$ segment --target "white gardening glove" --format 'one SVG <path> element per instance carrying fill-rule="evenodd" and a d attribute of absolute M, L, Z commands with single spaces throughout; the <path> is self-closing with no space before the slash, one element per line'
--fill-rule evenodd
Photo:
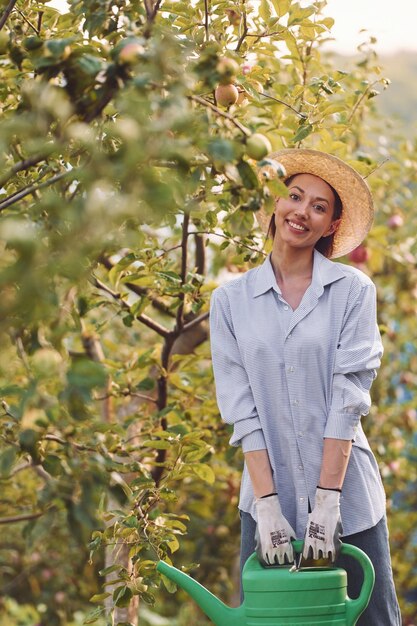
<path fill-rule="evenodd" d="M 309 514 L 304 541 L 303 554 L 303 558 L 307 559 L 311 558 L 316 560 L 322 558 L 330 558 L 333 563 L 340 552 L 341 545 L 340 536 L 342 532 L 342 526 L 340 512 L 340 491 L 324 489 L 317 487 L 316 492 L 314 510 Z"/>
<path fill-rule="evenodd" d="M 291 542 L 296 536 L 294 531 L 282 513 L 279 501 L 277 494 L 272 494 L 262 498 L 257 498 L 255 502 L 257 514 L 256 545 L 256 551 L 259 561 L 264 565 L 268 566 L 278 564 L 292 563 L 294 560 L 293 548 Z"/>

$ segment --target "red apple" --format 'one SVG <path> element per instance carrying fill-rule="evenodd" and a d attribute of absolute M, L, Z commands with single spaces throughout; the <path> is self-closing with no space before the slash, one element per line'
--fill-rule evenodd
<path fill-rule="evenodd" d="M 239 94 L 238 99 L 236 103 L 238 105 L 246 104 L 247 102 L 247 92 L 243 88 L 238 86 L 237 88 Z"/>
<path fill-rule="evenodd" d="M 128 65 L 135 64 L 145 51 L 144 47 L 140 43 L 136 42 L 128 42 L 120 51 L 118 57 L 119 62 Z"/>
<path fill-rule="evenodd" d="M 228 84 L 226 85 L 219 85 L 215 90 L 215 96 L 217 104 L 221 106 L 227 107 L 237 102 L 239 95 L 238 89 L 232 84 Z"/>
<path fill-rule="evenodd" d="M 404 221 L 403 217 L 399 214 L 394 214 L 387 220 L 387 224 L 389 228 L 395 230 L 398 228 L 402 227 L 404 223 Z"/>
<path fill-rule="evenodd" d="M 400 463 L 398 460 L 394 460 L 389 463 L 388 466 L 392 473 L 395 474 L 399 471 L 400 467 Z"/>
<path fill-rule="evenodd" d="M 364 263 L 368 260 L 369 256 L 369 252 L 365 245 L 361 244 L 358 247 L 353 250 L 348 254 L 348 258 L 352 263 L 356 264 L 360 264 Z"/>
<path fill-rule="evenodd" d="M 228 18 L 231 25 L 235 26 L 239 24 L 240 22 L 241 16 L 239 12 L 237 10 L 228 8 L 230 9 L 228 9 L 224 10 Z"/>

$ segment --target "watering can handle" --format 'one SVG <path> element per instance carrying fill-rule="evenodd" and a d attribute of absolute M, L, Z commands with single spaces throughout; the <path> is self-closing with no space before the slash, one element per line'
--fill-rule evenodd
<path fill-rule="evenodd" d="M 375 578 L 375 574 L 373 564 L 367 555 L 361 550 L 355 546 L 346 543 L 342 543 L 341 548 L 341 554 L 350 556 L 357 560 L 361 566 L 364 574 L 364 578 L 360 594 L 357 599 L 352 599 L 348 598 L 346 606 L 347 623 L 354 625 L 359 617 L 367 606 L 374 586 Z M 303 546 L 303 540 L 296 540 L 292 542 L 294 549 L 297 553 L 301 553 Z"/>

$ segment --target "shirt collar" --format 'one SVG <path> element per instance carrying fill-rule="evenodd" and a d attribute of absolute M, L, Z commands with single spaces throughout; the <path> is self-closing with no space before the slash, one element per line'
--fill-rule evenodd
<path fill-rule="evenodd" d="M 345 277 L 345 274 L 337 263 L 332 262 L 318 251 L 314 249 L 313 270 L 312 281 L 311 286 L 319 297 L 322 294 L 325 286 Z M 263 263 L 258 268 L 255 281 L 253 297 L 256 297 L 265 293 L 271 289 L 274 289 L 279 292 L 280 291 L 276 281 L 270 258 L 272 254 L 269 254 Z"/>

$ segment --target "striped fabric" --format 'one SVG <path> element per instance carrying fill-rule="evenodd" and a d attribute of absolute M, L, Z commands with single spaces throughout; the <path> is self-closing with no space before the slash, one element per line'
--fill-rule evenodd
<path fill-rule="evenodd" d="M 234 427 L 230 445 L 242 446 L 244 452 L 267 448 L 283 513 L 299 537 L 303 538 L 307 520 L 309 499 L 312 507 L 321 467 L 323 437 L 345 439 L 354 441 L 341 499 L 341 513 L 345 536 L 373 527 L 385 513 L 385 496 L 377 464 L 362 428 L 360 418 L 369 412 L 371 402 L 369 391 L 380 363 L 382 346 L 376 320 L 375 284 L 356 268 L 330 261 L 315 250 L 312 281 L 297 309 L 293 311 L 283 298 L 275 278 L 269 256 L 262 265 L 215 290 L 212 295 L 210 319 L 212 355 L 218 405 L 224 421 Z M 242 480 L 239 509 L 251 513 L 256 520 L 253 493 L 248 473 L 244 467 Z"/>

